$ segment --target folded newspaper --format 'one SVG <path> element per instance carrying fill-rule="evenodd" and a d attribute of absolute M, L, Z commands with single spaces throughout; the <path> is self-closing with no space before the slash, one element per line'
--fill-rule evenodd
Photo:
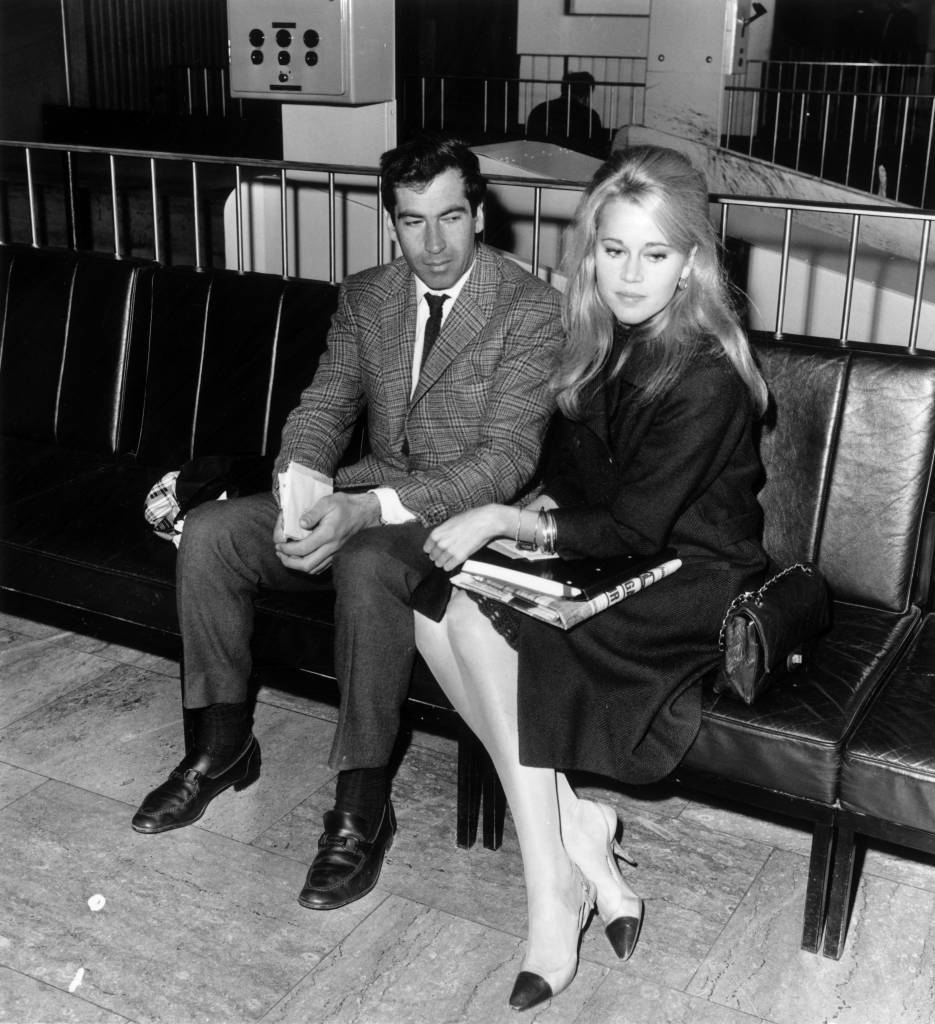
<path fill-rule="evenodd" d="M 453 585 L 497 601 L 527 615 L 566 630 L 626 599 L 677 571 L 682 565 L 681 559 L 670 557 L 671 552 L 666 552 L 657 564 L 634 571 L 633 575 L 602 591 L 579 597 L 567 597 L 551 594 L 506 580 L 463 570 L 450 579 Z"/>

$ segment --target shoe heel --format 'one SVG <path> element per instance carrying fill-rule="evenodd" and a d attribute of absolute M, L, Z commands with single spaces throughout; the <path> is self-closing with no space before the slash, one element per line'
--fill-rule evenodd
<path fill-rule="evenodd" d="M 254 739 L 253 749 L 249 755 L 244 776 L 232 785 L 235 792 L 239 792 L 247 788 L 259 779 L 261 764 L 261 754 L 258 742 Z"/>

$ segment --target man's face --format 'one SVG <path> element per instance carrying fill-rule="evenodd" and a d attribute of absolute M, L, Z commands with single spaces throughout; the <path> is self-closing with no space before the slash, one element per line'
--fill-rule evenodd
<path fill-rule="evenodd" d="M 448 169 L 437 176 L 420 190 L 409 187 L 395 188 L 396 204 L 395 221 L 387 218 L 391 236 L 399 245 L 412 271 L 432 290 L 441 290 L 454 284 L 468 269 L 473 259 L 475 234 L 483 229 L 483 211 L 481 206 L 474 215 L 465 194 L 463 178 L 458 170 Z"/>

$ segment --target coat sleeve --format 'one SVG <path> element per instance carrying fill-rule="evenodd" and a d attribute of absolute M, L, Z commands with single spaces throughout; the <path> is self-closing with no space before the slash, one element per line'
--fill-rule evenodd
<path fill-rule="evenodd" d="M 358 352 L 355 318 L 346 287 L 341 285 L 338 304 L 329 329 L 326 348 L 311 382 L 302 393 L 298 404 L 289 415 L 283 429 L 281 447 L 275 463 L 275 473 L 283 472 L 290 461 L 295 461 L 331 477 L 348 444 L 358 418 L 366 403 Z"/>
<path fill-rule="evenodd" d="M 565 474 L 556 483 L 556 497 L 564 507 L 555 510 L 559 553 L 565 557 L 610 557 L 615 555 L 652 553 L 668 545 L 676 521 L 718 478 L 747 429 L 753 412 L 745 387 L 730 366 L 719 360 L 693 366 L 677 386 L 639 413 L 624 419 L 636 432 L 613 437 L 612 449 L 605 453 L 606 470 L 580 465 L 578 472 L 606 471 L 608 483 L 600 500 L 570 505 L 569 452 L 564 457 Z M 588 490 L 589 482 L 582 481 L 582 490 Z M 545 490 L 553 493 L 547 480 Z"/>

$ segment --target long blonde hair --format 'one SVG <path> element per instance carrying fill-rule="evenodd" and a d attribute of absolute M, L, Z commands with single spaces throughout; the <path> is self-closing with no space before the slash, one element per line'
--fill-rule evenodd
<path fill-rule="evenodd" d="M 675 384 L 698 349 L 721 349 L 749 389 L 756 409 L 762 414 L 767 404 L 767 389 L 753 359 L 748 341 L 733 309 L 729 288 L 718 255 L 718 241 L 708 213 L 708 191 L 705 179 L 680 152 L 663 147 L 641 146 L 617 151 L 599 168 L 581 199 L 566 234 L 563 267 L 567 282 L 561 305 L 566 344 L 555 381 L 558 405 L 567 416 L 578 418 L 603 369 L 613 345 L 615 317 L 597 292 L 595 252 L 600 218 L 608 204 L 619 199 L 636 203 L 652 214 L 669 245 L 685 256 L 695 250 L 685 289 L 679 288 L 664 308 L 646 322 L 633 328 L 622 355 L 610 372 L 615 376 L 637 352 L 652 353 L 649 372 L 640 381 L 644 398 L 649 401 Z"/>

